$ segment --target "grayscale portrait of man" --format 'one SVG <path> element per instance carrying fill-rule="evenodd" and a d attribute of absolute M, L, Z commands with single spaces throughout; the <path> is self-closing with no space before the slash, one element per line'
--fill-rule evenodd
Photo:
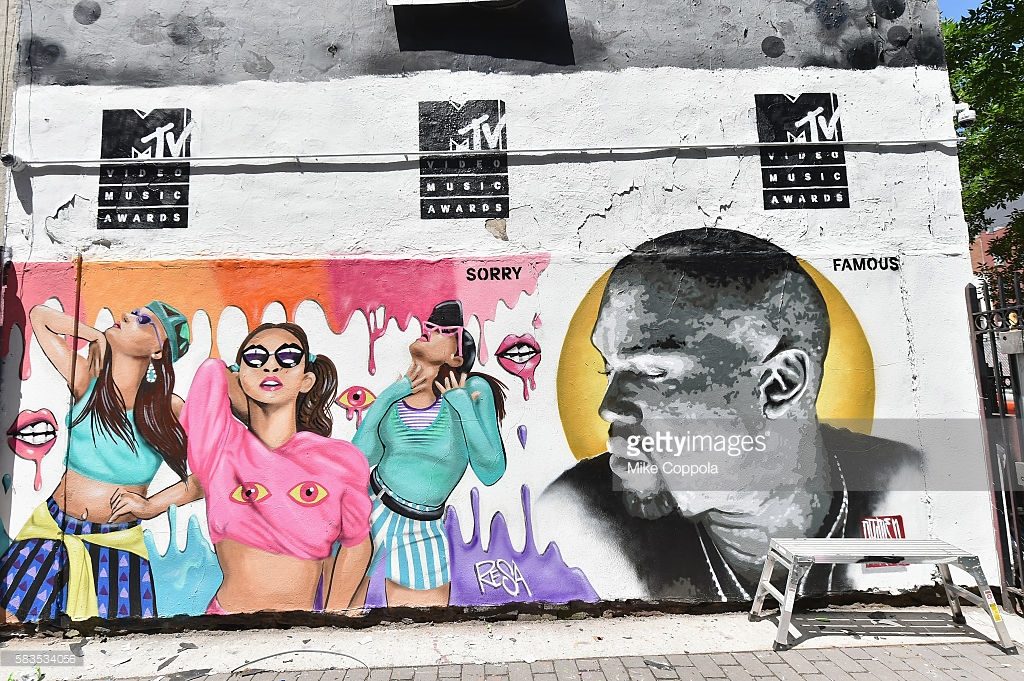
<path fill-rule="evenodd" d="M 898 471 L 919 471 L 920 454 L 906 445 L 819 423 L 816 406 L 830 334 L 828 310 L 817 285 L 792 254 L 762 239 L 735 230 L 697 229 L 670 233 L 644 243 L 614 266 L 591 338 L 604 360 L 608 383 L 599 414 L 609 425 L 608 452 L 574 465 L 547 488 L 538 503 L 538 519 L 549 538 L 556 540 L 568 562 L 582 567 L 601 596 L 703 600 L 751 599 L 770 537 L 859 537 L 861 518 L 872 515 Z M 803 591 L 848 589 L 845 569 L 813 570 Z M 601 573 L 615 576 L 604 583 Z"/>

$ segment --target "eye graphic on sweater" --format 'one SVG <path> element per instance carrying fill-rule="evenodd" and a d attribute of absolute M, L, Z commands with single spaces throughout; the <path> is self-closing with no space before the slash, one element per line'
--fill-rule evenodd
<path fill-rule="evenodd" d="M 316 482 L 308 481 L 299 484 L 289 491 L 289 496 L 302 505 L 311 506 L 319 504 L 328 496 L 328 492 L 323 486 Z"/>
<path fill-rule="evenodd" d="M 264 485 L 254 482 L 246 482 L 239 485 L 230 496 L 231 500 L 242 504 L 256 503 L 268 498 L 271 494 Z"/>

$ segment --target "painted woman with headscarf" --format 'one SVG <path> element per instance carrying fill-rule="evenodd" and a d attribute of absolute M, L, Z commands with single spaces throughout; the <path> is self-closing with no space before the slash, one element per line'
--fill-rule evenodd
<path fill-rule="evenodd" d="M 67 419 L 69 444 L 64 475 L 47 501 L 37 507 L 0 560 L 0 596 L 9 616 L 21 621 L 53 620 L 65 611 L 74 621 L 94 617 L 156 617 L 157 611 L 153 577 L 139 519 L 129 514 L 112 523 L 117 497 L 126 492 L 144 495 L 162 463 L 167 465 L 184 481 L 187 476 L 186 434 L 178 418 L 184 401 L 174 394 L 174 364 L 190 347 L 190 329 L 186 318 L 173 307 L 158 300 L 125 314 L 103 333 L 60 311 L 40 304 L 29 313 L 35 336 L 48 359 L 66 380 L 75 400 Z M 85 358 L 74 350 L 78 340 L 89 343 Z"/>
<path fill-rule="evenodd" d="M 436 305 L 410 348 L 412 363 L 407 375 L 381 393 L 366 413 L 352 442 L 367 456 L 370 467 L 372 553 L 369 569 L 352 604 L 364 603 L 370 573 L 386 554 L 385 587 L 388 605 L 447 606 L 450 596 L 449 552 L 443 518 L 447 500 L 469 467 L 484 485 L 493 485 L 505 474 L 506 456 L 498 425 L 504 416 L 505 385 L 491 376 L 471 371 L 476 359 L 476 343 L 465 327 L 461 303 L 452 299 Z"/>

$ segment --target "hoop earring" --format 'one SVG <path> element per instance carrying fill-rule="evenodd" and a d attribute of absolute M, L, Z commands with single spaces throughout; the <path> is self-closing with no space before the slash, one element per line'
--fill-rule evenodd
<path fill-rule="evenodd" d="M 145 375 L 146 382 L 151 384 L 156 382 L 157 378 L 156 370 L 152 361 L 151 361 Z"/>

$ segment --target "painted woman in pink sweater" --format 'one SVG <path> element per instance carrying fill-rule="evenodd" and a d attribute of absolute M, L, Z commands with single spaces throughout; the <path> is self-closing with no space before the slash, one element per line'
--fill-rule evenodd
<path fill-rule="evenodd" d="M 332 423 L 329 409 L 337 389 L 337 371 L 329 358 L 311 353 L 305 332 L 295 324 L 263 324 L 247 335 L 237 354 L 237 365 L 228 369 L 221 360 L 207 360 L 197 371 L 180 417 L 188 437 L 189 479 L 146 500 L 142 518 L 173 503 L 182 504 L 205 495 L 210 537 L 225 577 L 207 612 L 215 614 L 269 610 L 311 610 L 322 595 L 327 610 L 347 609 L 370 557 L 368 467 L 365 456 L 351 443 L 330 438 Z M 336 562 L 331 548 L 337 541 L 342 547 Z"/>

